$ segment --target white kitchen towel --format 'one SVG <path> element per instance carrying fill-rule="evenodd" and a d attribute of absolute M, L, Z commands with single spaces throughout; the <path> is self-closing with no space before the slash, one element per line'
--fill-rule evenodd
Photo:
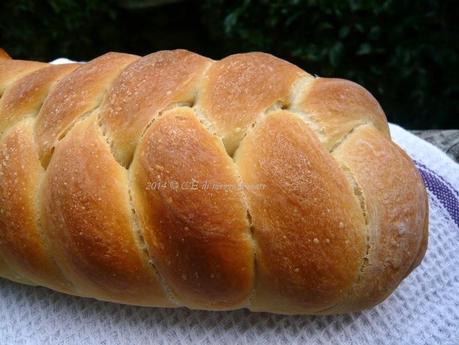
<path fill-rule="evenodd" d="M 429 192 L 430 214 L 430 236 L 427 254 L 421 265 L 412 273 L 386 301 L 372 309 L 357 313 L 331 316 L 286 316 L 263 313 L 252 313 L 246 310 L 227 312 L 190 311 L 184 308 L 174 309 L 149 308 L 128 306 L 69 296 L 38 287 L 23 286 L 0 278 L 0 344 L 111 344 L 277 344 L 428 344 L 459 345 L 459 166 L 438 149 L 397 126 L 390 125 L 393 138 L 414 160 L 423 177 Z"/>

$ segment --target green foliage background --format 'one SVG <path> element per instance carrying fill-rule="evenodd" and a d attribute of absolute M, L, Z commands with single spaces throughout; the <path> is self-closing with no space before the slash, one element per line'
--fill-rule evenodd
<path fill-rule="evenodd" d="M 79 60 L 87 60 L 109 50 L 125 51 L 144 55 L 159 49 L 186 48 L 217 59 L 234 52 L 257 50 L 269 52 L 298 64 L 309 72 L 323 76 L 336 76 L 354 80 L 368 88 L 381 103 L 390 120 L 409 128 L 459 128 L 459 5 L 453 0 L 384 0 L 316 0 L 230 1 L 224 0 L 184 1 L 152 7 L 132 8 L 149 1 L 135 0 L 104 1 L 100 0 L 50 0 L 46 1 L 19 0 L 0 3 L 0 44 L 16 58 L 48 60 L 63 56 Z"/>

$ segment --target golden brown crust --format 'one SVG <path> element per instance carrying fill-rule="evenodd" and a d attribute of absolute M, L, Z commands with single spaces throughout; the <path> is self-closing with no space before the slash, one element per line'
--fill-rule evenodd
<path fill-rule="evenodd" d="M 60 65 L 51 65 L 37 70 L 16 81 L 5 91 L 0 101 L 0 134 L 15 123 L 28 116 L 34 116 L 39 110 L 45 98 L 52 87 L 63 77 L 77 68 L 79 64 L 64 64 Z"/>
<path fill-rule="evenodd" d="M 2 95 L 7 87 L 12 84 L 17 80 L 30 73 L 36 70 L 47 66 L 47 64 L 39 62 L 7 59 L 0 59 L 0 96 Z"/>
<path fill-rule="evenodd" d="M 416 264 L 419 254 L 423 255 L 427 241 L 427 198 L 426 191 L 421 178 L 409 157 L 398 147 L 371 126 L 361 126 L 354 131 L 337 149 L 334 154 L 338 161 L 349 169 L 364 199 L 368 228 L 369 245 L 366 257 L 366 263 L 362 270 L 359 281 L 352 294 L 348 299 L 345 309 L 351 309 L 358 310 L 375 305 L 387 297 Z"/>
<path fill-rule="evenodd" d="M 116 158 L 126 167 L 129 163 L 138 140 L 145 128 L 158 113 L 174 103 L 191 104 L 196 94 L 199 80 L 203 70 L 207 67 L 211 60 L 184 50 L 175 50 L 173 51 L 161 51 L 145 56 L 125 69 L 113 85 L 109 92 L 106 100 L 102 106 L 100 117 L 105 130 L 112 140 Z"/>
<path fill-rule="evenodd" d="M 5 49 L 0 48 L 0 60 L 7 59 L 11 59 L 10 55 L 4 50 Z"/>
<path fill-rule="evenodd" d="M 381 132 L 389 138 L 389 131 L 385 115 L 379 104 L 369 92 L 361 86 L 353 82 L 346 80 L 334 78 L 317 78 L 296 98 L 292 106 L 292 110 L 303 113 L 317 125 L 320 129 L 321 138 L 324 138 L 324 144 L 328 149 L 332 149 L 340 140 L 357 126 L 367 123 L 374 125 Z"/>
<path fill-rule="evenodd" d="M 87 114 L 98 107 L 109 85 L 126 66 L 139 58 L 133 55 L 117 53 L 108 53 L 83 65 L 66 77 L 62 79 L 47 98 L 40 110 L 35 128 L 36 132 L 36 139 L 39 146 L 40 159 L 46 165 L 50 157 L 51 153 L 57 142 L 80 116 Z"/>
<path fill-rule="evenodd" d="M 0 253 L 12 269 L 20 275 L 26 277 L 35 284 L 44 285 L 61 291 L 72 292 L 71 288 L 59 271 L 52 259 L 52 254 L 45 245 L 46 240 L 41 233 L 38 215 L 37 197 L 39 186 L 44 175 L 44 171 L 40 163 L 33 137 L 33 119 L 26 119 L 9 131 L 0 144 L 0 161 L 7 163 L 0 165 L 0 175 L 2 183 L 0 185 Z"/>
<path fill-rule="evenodd" d="M 197 106 L 213 124 L 217 132 L 223 139 L 225 146 L 230 154 L 234 152 L 240 140 L 249 126 L 253 123 L 260 114 L 271 107 L 286 107 L 290 102 L 292 86 L 302 77 L 312 77 L 294 65 L 268 54 L 255 52 L 255 53 L 238 54 L 232 55 L 213 64 L 207 72 L 205 81 L 200 92 Z"/>
<path fill-rule="evenodd" d="M 428 209 L 426 193 L 419 174 L 408 156 L 391 141 L 385 116 L 375 98 L 360 85 L 341 79 L 315 78 L 284 60 L 262 53 L 236 54 L 217 62 L 184 50 L 157 52 L 143 57 L 111 52 L 83 65 L 52 66 L 38 62 L 12 60 L 0 53 L 0 276 L 23 283 L 41 285 L 72 294 L 125 303 L 154 306 L 186 306 L 190 308 L 219 310 L 247 307 L 253 310 L 292 314 L 331 313 L 359 310 L 380 302 L 421 262 L 428 243 Z"/>
<path fill-rule="evenodd" d="M 150 127 L 138 149 L 133 166 L 134 182 L 133 194 L 135 203 L 141 222 L 145 239 L 158 269 L 181 304 L 192 308 L 209 309 L 226 309 L 244 305 L 251 291 L 253 283 L 253 251 L 242 191 L 238 187 L 237 176 L 231 159 L 226 155 L 223 145 L 205 129 L 189 108 L 176 108 L 168 111 Z"/>
<path fill-rule="evenodd" d="M 0 277 L 19 283 L 29 285 L 34 285 L 33 283 L 18 275 L 17 272 L 11 270 L 11 269 L 7 263 L 0 257 Z"/>
<path fill-rule="evenodd" d="M 52 249 L 58 263 L 66 274 L 67 278 L 75 285 L 79 294 L 100 297 L 104 299 L 122 301 L 126 303 L 145 305 L 171 305 L 165 297 L 147 258 L 137 242 L 133 227 L 129 202 L 127 174 L 125 170 L 115 161 L 106 142 L 98 128 L 96 118 L 92 116 L 77 124 L 57 147 L 49 166 L 43 188 L 42 203 L 42 219 L 52 243 Z"/>
<path fill-rule="evenodd" d="M 356 279 L 362 260 L 365 248 L 365 239 L 363 235 L 364 220 L 358 203 L 348 182 L 336 163 L 324 149 L 309 128 L 296 115 L 283 111 L 270 114 L 249 133 L 237 151 L 236 159 L 243 181 L 248 185 L 262 185 L 261 189 L 248 189 L 248 194 L 254 237 L 257 244 L 257 281 L 251 307 L 255 310 L 288 313 L 312 313 L 328 307 L 338 302 Z"/>

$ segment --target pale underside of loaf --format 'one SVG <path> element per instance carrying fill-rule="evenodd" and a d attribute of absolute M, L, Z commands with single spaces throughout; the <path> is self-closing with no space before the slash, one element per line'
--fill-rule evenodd
<path fill-rule="evenodd" d="M 218 62 L 184 50 L 160 51 L 143 57 L 111 52 L 84 64 L 51 65 L 37 62 L 14 60 L 0 53 L 0 276 L 19 282 L 44 286 L 69 294 L 134 305 L 220 310 L 247 308 L 258 311 L 292 314 L 335 313 L 360 310 L 382 302 L 421 261 L 427 246 L 428 213 L 426 192 L 419 174 L 408 156 L 391 141 L 384 112 L 369 91 L 347 80 L 314 77 L 290 63 L 264 53 L 235 54 Z"/>

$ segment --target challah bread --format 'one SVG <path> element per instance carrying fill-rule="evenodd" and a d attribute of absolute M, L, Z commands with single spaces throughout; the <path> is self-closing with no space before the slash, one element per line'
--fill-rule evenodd
<path fill-rule="evenodd" d="M 384 112 L 370 93 L 357 84 L 345 80 L 313 77 L 290 63 L 264 53 L 235 54 L 217 62 L 184 50 L 160 51 L 143 57 L 111 52 L 84 64 L 50 65 L 37 62 L 14 60 L 0 53 L 0 276 L 19 282 L 44 286 L 69 294 L 135 305 L 221 310 L 248 308 L 254 311 L 294 314 L 336 313 L 360 310 L 382 302 L 421 261 L 426 249 L 428 233 L 428 210 L 426 192 L 418 171 L 406 154 L 391 141 Z"/>

